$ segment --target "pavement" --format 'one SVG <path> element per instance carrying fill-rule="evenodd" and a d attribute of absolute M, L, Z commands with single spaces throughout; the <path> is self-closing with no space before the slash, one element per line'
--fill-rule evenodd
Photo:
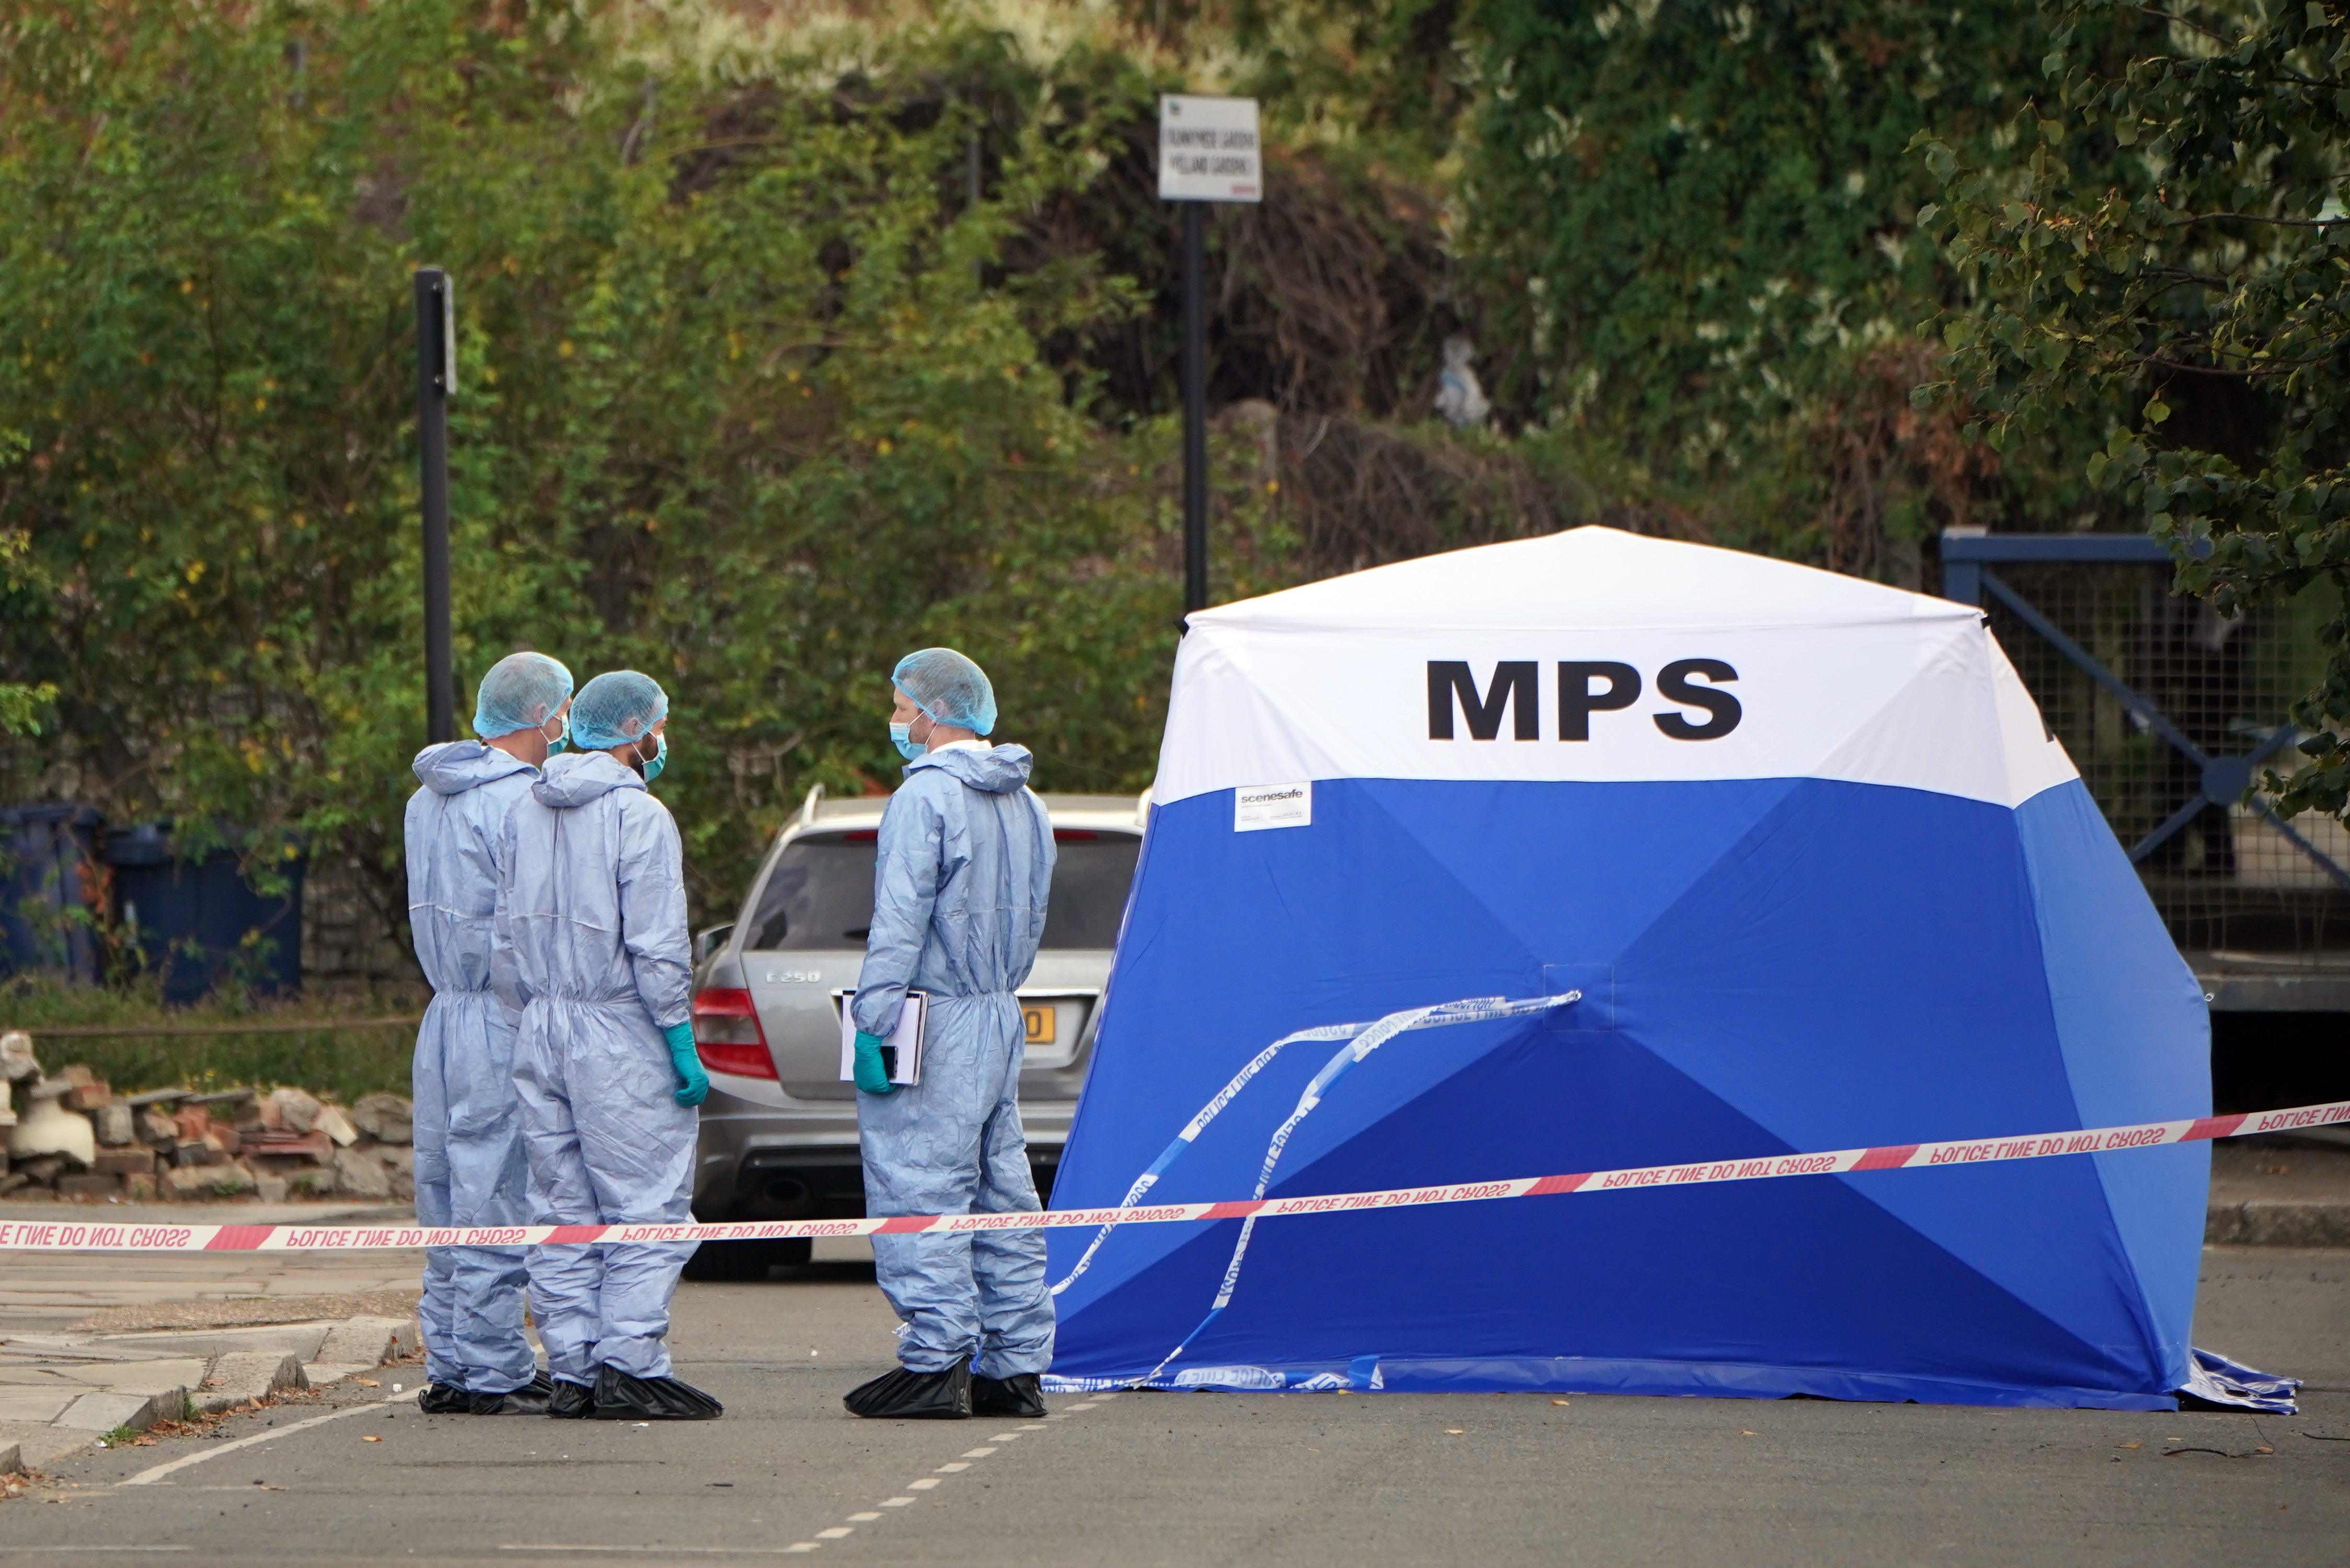
<path fill-rule="evenodd" d="M 136 1432 L 330 1383 L 415 1350 L 416 1262 L 404 1255 L 235 1253 L 140 1256 L 10 1254 L 0 1276 L 0 1475 L 22 1468 L 39 1471 L 118 1431 Z M 411 1210 L 374 1206 L 308 1203 L 282 1205 L 172 1206 L 172 1218 L 196 1223 L 328 1223 L 412 1219 Z M 87 1219 L 87 1205 L 9 1204 L 9 1219 Z"/>
<path fill-rule="evenodd" d="M 87 1446 L 308 1390 L 419 1353 L 414 1318 L 363 1316 L 341 1320 L 203 1330 L 92 1334 L 9 1335 L 0 1338 L 0 1474 L 19 1468 L 39 1471 Z"/>
<path fill-rule="evenodd" d="M 1886 1563 L 2341 1564 L 2350 1535 L 2350 1251 L 2207 1248 L 2196 1340 L 2251 1365 L 2310 1379 L 2298 1417 L 1582 1396 L 1128 1394 L 1055 1399 L 1044 1421 L 863 1422 L 844 1415 L 839 1396 L 891 1363 L 893 1324 L 859 1242 L 821 1242 L 817 1263 L 755 1283 L 686 1284 L 677 1297 L 673 1342 L 680 1375 L 726 1402 L 723 1421 L 664 1426 L 423 1416 L 381 1376 L 219 1421 L 209 1435 L 70 1455 L 22 1498 L 0 1504 L 0 1563 L 85 1563 L 116 1557 L 230 1563 L 710 1562 L 798 1555 L 896 1565 L 1284 1563 L 1334 1568 L 1458 1561 L 1490 1565 L 1736 1562 L 1742 1568 Z"/>
<path fill-rule="evenodd" d="M 2211 1182 L 2207 1216 L 2206 1241 L 2303 1247 L 2350 1247 L 2350 1129 L 2328 1128 L 2289 1137 L 2260 1137 L 2222 1140 L 2214 1144 Z"/>

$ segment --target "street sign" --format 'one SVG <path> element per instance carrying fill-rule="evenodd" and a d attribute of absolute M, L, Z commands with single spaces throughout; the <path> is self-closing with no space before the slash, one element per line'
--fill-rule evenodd
<path fill-rule="evenodd" d="M 1206 607 L 1208 597 L 1208 466 L 1206 428 L 1205 310 L 1203 286 L 1206 204 L 1262 202 L 1263 163 L 1256 99 L 1171 95 L 1160 98 L 1159 196 L 1180 204 L 1183 335 L 1180 360 L 1184 418 L 1184 474 L 1185 606 L 1187 613 Z"/>
<path fill-rule="evenodd" d="M 1263 176 L 1257 100 L 1247 99 L 1162 95 L 1160 101 L 1160 152 L 1159 193 L 1162 200 L 1180 201 L 1256 202 L 1262 200 Z"/>

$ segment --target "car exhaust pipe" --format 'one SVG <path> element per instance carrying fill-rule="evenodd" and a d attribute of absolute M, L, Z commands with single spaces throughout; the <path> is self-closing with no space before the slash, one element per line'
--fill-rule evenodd
<path fill-rule="evenodd" d="M 767 1179 L 763 1189 L 763 1199 L 767 1206 L 781 1210 L 783 1218 L 796 1218 L 812 1211 L 815 1206 L 813 1190 L 806 1180 L 796 1176 L 781 1175 Z"/>

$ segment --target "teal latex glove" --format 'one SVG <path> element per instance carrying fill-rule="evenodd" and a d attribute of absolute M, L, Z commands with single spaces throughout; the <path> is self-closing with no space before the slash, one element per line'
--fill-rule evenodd
<path fill-rule="evenodd" d="M 710 1090 L 710 1080 L 698 1056 L 690 1023 L 681 1023 L 663 1031 L 671 1051 L 673 1064 L 682 1084 L 672 1096 L 680 1106 L 695 1106 L 702 1103 Z"/>
<path fill-rule="evenodd" d="M 886 1043 L 881 1037 L 859 1032 L 855 1041 L 854 1078 L 858 1089 L 868 1094 L 884 1095 L 893 1092 L 895 1085 L 890 1081 L 884 1066 L 881 1052 Z"/>

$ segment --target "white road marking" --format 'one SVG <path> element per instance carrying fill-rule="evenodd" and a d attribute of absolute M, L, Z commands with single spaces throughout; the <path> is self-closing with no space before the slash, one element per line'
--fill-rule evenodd
<path fill-rule="evenodd" d="M 501 1551 L 542 1553 L 570 1552 L 626 1553 L 650 1556 L 679 1554 L 711 1555 L 747 1554 L 772 1555 L 814 1549 L 806 1543 L 785 1547 L 706 1547 L 551 1543 L 504 1543 L 497 1548 Z"/>
<path fill-rule="evenodd" d="M 0 1546 L 0 1555 L 37 1552 L 42 1555 L 61 1552 L 123 1552 L 193 1551 L 193 1546 L 186 1544 L 146 1544 L 104 1545 L 76 1544 L 36 1547 L 13 1547 Z"/>
<path fill-rule="evenodd" d="M 175 1472 L 215 1458 L 347 1416 L 384 1409 L 390 1400 L 374 1400 L 349 1406 L 246 1438 L 208 1447 L 200 1451 L 146 1469 L 118 1484 L 121 1486 L 151 1485 Z"/>
<path fill-rule="evenodd" d="M 956 1460 L 941 1465 L 933 1474 L 907 1483 L 908 1493 L 932 1490 L 941 1484 L 939 1477 L 971 1469 L 972 1461 L 989 1457 L 999 1451 L 997 1447 L 983 1446 L 967 1450 Z M 849 1523 L 818 1530 L 816 1541 L 795 1543 L 784 1551 L 796 1553 L 815 1551 L 822 1542 L 841 1540 L 854 1534 L 854 1524 L 876 1521 L 883 1516 L 874 1511 L 848 1515 Z M 1022 1433 L 1049 1429 L 1045 1423 L 1061 1418 L 1065 1411 L 1046 1416 L 1045 1422 L 1025 1424 L 1014 1431 L 997 1434 L 987 1439 L 990 1444 L 998 1445 L 1017 1440 Z M 882 1500 L 879 1506 L 884 1509 L 910 1507 L 919 1501 L 912 1495 L 901 1495 Z M 1087 1409 L 1113 1396 L 1106 1395 L 1067 1407 L 1069 1412 Z"/>

